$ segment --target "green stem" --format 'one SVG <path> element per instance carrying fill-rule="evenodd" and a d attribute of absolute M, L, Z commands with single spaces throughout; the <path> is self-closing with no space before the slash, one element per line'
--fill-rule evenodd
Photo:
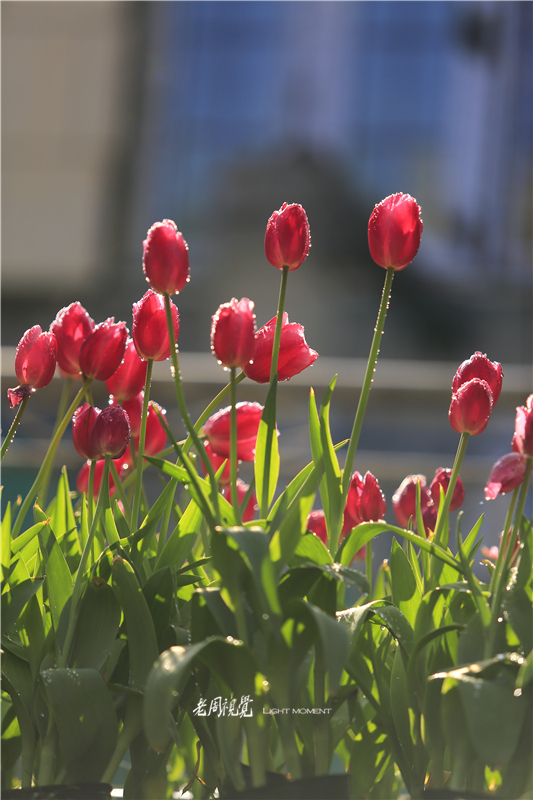
<path fill-rule="evenodd" d="M 17 412 L 1 448 L 1 459 L 2 461 L 15 435 L 21 420 L 29 398 L 28 394 L 19 405 Z"/>
<path fill-rule="evenodd" d="M 343 493 L 343 506 L 348 493 L 355 456 L 372 382 L 379 353 L 380 345 L 391 294 L 392 281 L 394 276 L 394 268 L 388 266 L 381 301 L 365 375 L 352 430 L 344 468 L 342 487 Z"/>
<path fill-rule="evenodd" d="M 231 377 L 230 381 L 231 389 L 231 403 L 230 426 L 230 482 L 231 498 L 237 526 L 241 526 L 242 522 L 237 489 L 237 424 L 236 401 L 236 386 L 235 382 L 236 368 L 231 366 Z"/>
<path fill-rule="evenodd" d="M 458 447 L 447 491 L 443 502 L 439 508 L 433 541 L 436 544 L 446 548 L 447 543 L 441 541 L 449 509 L 459 474 L 466 451 L 470 435 L 469 433 L 462 433 Z"/>
<path fill-rule="evenodd" d="M 122 502 L 124 509 L 124 514 L 128 524 L 131 524 L 131 509 L 129 504 L 119 474 L 113 459 L 110 463 L 110 469 L 111 473 L 118 497 Z"/>
<path fill-rule="evenodd" d="M 518 496 L 520 489 L 520 485 L 514 489 L 506 515 L 497 557 L 493 573 L 491 579 L 491 591 L 493 595 L 496 587 L 497 575 L 499 575 L 504 555 L 504 543 L 507 543 L 509 533 Z"/>
<path fill-rule="evenodd" d="M 19 534 L 26 515 L 34 498 L 35 498 L 44 482 L 46 481 L 48 474 L 52 467 L 56 451 L 60 441 L 74 413 L 85 393 L 85 383 L 79 391 L 70 406 L 53 436 L 46 455 L 36 478 L 21 507 L 14 525 L 12 536 L 14 539 Z"/>
<path fill-rule="evenodd" d="M 289 269 L 288 265 L 283 267 L 278 304 L 277 318 L 273 345 L 270 378 L 270 384 L 272 384 L 277 373 L 279 352 L 281 332 L 285 299 Z"/>
<path fill-rule="evenodd" d="M 143 463 L 146 434 L 147 419 L 153 364 L 153 359 L 148 359 L 142 412 L 139 439 L 138 458 L 135 485 L 132 508 L 131 519 L 131 525 L 135 531 L 138 526 L 138 520 L 141 497 L 143 469 L 138 467 Z"/>
<path fill-rule="evenodd" d="M 186 406 L 179 367 L 177 350 L 169 295 L 165 293 L 164 297 L 167 325 L 169 335 L 170 349 L 170 355 L 177 402 L 180 413 L 185 426 L 203 463 L 205 469 L 210 479 L 212 490 L 212 499 L 217 522 L 220 526 L 221 522 L 218 499 L 218 489 L 212 465 L 194 427 L 190 419 Z"/>
<path fill-rule="evenodd" d="M 368 598 L 371 602 L 373 589 L 372 580 L 372 539 L 366 543 L 366 574 L 369 586 Z"/>
<path fill-rule="evenodd" d="M 94 501 L 94 481 L 96 465 L 96 460 L 91 460 L 90 466 L 88 486 L 88 507 L 89 523 L 92 524 L 94 513 L 93 509 Z"/>
<path fill-rule="evenodd" d="M 54 435 L 60 423 L 64 416 L 69 404 L 73 379 L 69 376 L 64 381 L 59 405 L 52 435 Z M 46 501 L 51 474 L 51 472 L 49 472 L 46 477 L 39 493 L 39 499 L 38 501 L 41 508 L 45 508 Z"/>

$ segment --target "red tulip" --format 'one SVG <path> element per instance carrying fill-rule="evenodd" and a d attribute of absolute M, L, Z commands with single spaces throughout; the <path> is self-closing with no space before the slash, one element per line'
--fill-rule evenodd
<path fill-rule="evenodd" d="M 356 471 L 352 477 L 345 506 L 342 532 L 344 535 L 363 522 L 374 522 L 384 518 L 386 510 L 386 500 L 377 480 L 373 474 L 367 471 L 364 478 Z"/>
<path fill-rule="evenodd" d="M 512 440 L 512 451 L 531 457 L 533 456 L 533 393 L 528 398 L 525 406 L 520 406 L 516 408 L 515 431 Z"/>
<path fill-rule="evenodd" d="M 179 293 L 189 280 L 189 268 L 188 245 L 172 220 L 164 220 L 151 226 L 147 234 L 147 238 L 143 243 L 143 270 L 150 287 L 160 294 L 168 294 Z"/>
<path fill-rule="evenodd" d="M 121 401 L 128 400 L 140 393 L 145 384 L 147 367 L 146 361 L 142 360 L 138 354 L 133 341 L 130 337 L 127 341 L 123 361 L 113 375 L 105 381 L 107 392 Z"/>
<path fill-rule="evenodd" d="M 208 441 L 204 441 L 204 445 L 206 453 L 212 465 L 215 475 L 225 461 L 226 465 L 219 480 L 220 484 L 224 485 L 229 483 L 231 478 L 230 475 L 230 463 L 227 457 L 220 457 L 213 452 Z M 205 475 L 207 474 L 202 461 L 201 464 Z"/>
<path fill-rule="evenodd" d="M 500 534 L 500 538 L 499 545 L 494 545 L 489 548 L 485 547 L 481 547 L 481 551 L 484 556 L 494 561 L 497 561 L 502 544 L 503 534 L 503 530 Z M 512 562 L 520 546 L 520 537 L 518 533 L 511 557 Z M 513 526 L 510 526 L 507 542 L 509 542 L 513 534 Z"/>
<path fill-rule="evenodd" d="M 91 406 L 86 402 L 76 410 L 72 419 L 72 437 L 74 446 L 76 450 L 84 459 L 93 460 L 99 458 L 90 443 L 90 436 L 94 425 L 97 418 L 102 411 L 98 408 Z"/>
<path fill-rule="evenodd" d="M 254 518 L 255 514 L 258 509 L 256 496 L 254 492 L 252 492 L 250 499 L 242 515 L 242 519 L 243 523 L 250 521 Z M 249 489 L 249 485 L 240 479 L 237 479 L 237 485 L 236 483 L 239 506 L 240 505 Z M 229 503 L 232 504 L 230 486 L 226 485 L 222 490 L 222 494 Z"/>
<path fill-rule="evenodd" d="M 496 461 L 491 470 L 485 490 L 485 500 L 495 499 L 499 494 L 505 494 L 513 490 L 523 482 L 527 461 L 527 456 L 514 452 L 505 455 Z"/>
<path fill-rule="evenodd" d="M 229 368 L 236 367 L 244 368 L 251 359 L 254 348 L 255 318 L 253 311 L 254 303 L 247 298 L 242 298 L 239 302 L 233 297 L 230 302 L 220 306 L 212 319 L 211 336 L 211 349 L 219 363 Z"/>
<path fill-rule="evenodd" d="M 145 455 L 154 456 L 161 452 L 165 448 L 167 441 L 167 435 L 157 413 L 156 408 L 164 415 L 167 413 L 157 404 L 150 400 L 148 407 L 144 453 Z M 139 446 L 139 436 L 135 436 L 135 450 L 138 452 Z"/>
<path fill-rule="evenodd" d="M 284 203 L 281 208 L 273 213 L 267 224 L 265 239 L 265 251 L 268 262 L 281 270 L 286 265 L 291 271 L 299 268 L 307 256 L 310 248 L 310 231 L 306 213 L 301 205 Z"/>
<path fill-rule="evenodd" d="M 278 380 L 288 380 L 312 364 L 318 357 L 318 353 L 310 348 L 305 340 L 304 329 L 300 324 L 288 322 L 288 315 L 284 312 L 281 331 L 279 355 L 278 360 Z M 243 370 L 249 378 L 259 383 L 269 383 L 275 330 L 277 317 L 276 316 L 256 332 L 254 349 L 251 362 L 244 366 Z"/>
<path fill-rule="evenodd" d="M 452 427 L 458 433 L 468 433 L 474 435 L 479 435 L 484 431 L 490 418 L 493 404 L 491 391 L 487 382 L 478 378 L 474 378 L 462 384 L 452 396 L 449 412 L 449 420 Z"/>
<path fill-rule="evenodd" d="M 477 350 L 470 359 L 464 361 L 459 367 L 453 379 L 452 386 L 452 393 L 456 393 L 459 388 L 472 379 L 476 378 L 487 383 L 489 387 L 492 399 L 492 405 L 494 406 L 498 399 L 502 388 L 503 374 L 502 367 L 499 362 L 491 362 L 487 357 Z"/>
<path fill-rule="evenodd" d="M 328 542 L 327 535 L 327 529 L 324 511 L 320 509 L 312 511 L 308 516 L 306 525 L 308 530 L 316 534 L 327 547 Z M 353 561 L 366 559 L 366 544 L 353 556 Z M 341 532 L 340 541 L 344 538 L 351 529 Z"/>
<path fill-rule="evenodd" d="M 36 325 L 26 331 L 17 346 L 15 358 L 15 372 L 20 385 L 13 389 L 8 389 L 7 394 L 9 400 L 10 408 L 14 408 L 34 391 L 44 387 L 53 379 L 57 360 L 57 345 L 55 335 L 49 332 L 43 333 L 40 326 Z"/>
<path fill-rule="evenodd" d="M 448 468 L 437 468 L 435 476 L 430 485 L 430 492 L 436 508 L 439 509 L 440 497 L 440 489 L 441 485 L 446 494 L 452 473 L 452 470 Z M 460 477 L 458 475 L 449 508 L 450 511 L 454 511 L 462 505 L 465 495 L 464 486 Z"/>
<path fill-rule="evenodd" d="M 254 461 L 257 435 L 263 408 L 258 402 L 242 402 L 236 404 L 237 426 L 237 458 L 241 461 Z M 219 456 L 229 459 L 230 453 L 230 419 L 231 407 L 227 407 L 210 417 L 203 426 L 205 434 L 214 453 Z"/>
<path fill-rule="evenodd" d="M 121 363 L 124 356 L 128 332 L 125 322 L 115 323 L 113 316 L 95 327 L 85 340 L 81 348 L 79 360 L 81 370 L 84 375 L 95 380 L 105 381 L 113 375 Z"/>
<path fill-rule="evenodd" d="M 88 494 L 89 480 L 91 461 L 86 461 L 82 467 L 78 475 L 76 485 L 78 492 Z M 104 472 L 105 461 L 103 459 L 96 462 L 93 484 L 93 491 L 96 496 L 99 492 Z M 114 461 L 118 474 L 121 478 L 125 470 L 126 466 L 121 458 Z M 109 473 L 109 491 L 110 495 L 114 494 L 116 488 L 110 471 Z"/>
<path fill-rule="evenodd" d="M 60 370 L 64 376 L 78 376 L 81 370 L 80 363 L 80 351 L 83 344 L 96 325 L 85 309 L 79 302 L 75 302 L 59 311 L 49 329 L 56 335 L 58 350 L 57 360 Z"/>
<path fill-rule="evenodd" d="M 164 361 L 170 357 L 170 345 L 167 326 L 164 300 L 162 296 L 149 289 L 142 299 L 133 305 L 133 322 L 132 335 L 136 350 L 140 357 L 145 360 Z M 177 307 L 171 301 L 171 311 L 173 319 L 175 343 L 177 343 L 179 331 L 179 316 Z"/>
<path fill-rule="evenodd" d="M 142 391 L 134 397 L 122 402 L 122 407 L 128 415 L 130 424 L 131 434 L 134 437 L 138 437 L 140 432 L 143 402 L 144 393 Z M 113 401 L 113 405 L 118 405 L 118 403 L 114 397 Z"/>
<path fill-rule="evenodd" d="M 403 269 L 413 261 L 419 249 L 423 226 L 420 216 L 421 209 L 414 198 L 407 194 L 397 193 L 386 198 L 376 205 L 370 217 L 368 228 L 368 237 L 370 252 L 373 259 L 377 264 L 385 268 L 392 267 L 397 271 Z"/>
<path fill-rule="evenodd" d="M 417 483 L 420 483 L 421 493 L 421 510 L 426 536 L 429 530 L 434 530 L 437 516 L 436 510 L 430 493 L 426 485 L 426 479 L 424 475 L 410 475 L 405 478 L 400 485 L 393 496 L 392 501 L 394 513 L 399 526 L 406 528 L 411 518 L 414 526 L 416 529 L 416 491 Z"/>
<path fill-rule="evenodd" d="M 114 459 L 120 458 L 124 453 L 129 443 L 131 433 L 128 415 L 120 406 L 107 406 L 97 417 L 93 425 L 89 440 L 89 444 L 98 459 L 109 455 Z"/>

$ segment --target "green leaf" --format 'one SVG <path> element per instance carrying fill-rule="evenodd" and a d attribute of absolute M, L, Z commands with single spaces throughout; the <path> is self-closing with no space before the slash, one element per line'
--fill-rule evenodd
<path fill-rule="evenodd" d="M 406 554 L 398 543 L 394 537 L 392 544 L 390 560 L 392 591 L 392 598 L 393 602 L 402 612 L 411 625 L 414 627 L 417 611 L 420 604 L 421 597 L 417 585 L 416 579 Z"/>
<path fill-rule="evenodd" d="M 87 586 L 82 599 L 69 663 L 73 668 L 89 668 L 100 671 L 109 656 L 120 625 L 121 615 L 120 607 L 110 586 L 100 578 L 95 578 Z"/>
<path fill-rule="evenodd" d="M 224 601 L 221 595 L 221 590 L 217 587 L 198 588 L 192 597 L 191 610 L 191 640 L 193 644 L 211 636 L 226 635 L 238 639 L 238 634 L 235 616 Z"/>
<path fill-rule="evenodd" d="M 2 629 L 4 633 L 16 623 L 23 609 L 29 600 L 38 592 L 42 585 L 43 579 L 40 578 L 26 580 L 16 585 L 10 590 L 3 593 L 1 597 L 1 619 Z"/>
<path fill-rule="evenodd" d="M 0 532 L 0 560 L 2 567 L 3 580 L 6 580 L 6 571 L 10 563 L 11 557 L 11 503 L 8 501 L 6 508 L 1 524 Z"/>
<path fill-rule="evenodd" d="M 57 645 L 60 652 L 62 652 L 68 621 L 67 604 L 72 596 L 73 584 L 71 575 L 63 553 L 56 539 L 50 526 L 46 525 L 39 534 L 46 572 L 46 584 Z"/>
<path fill-rule="evenodd" d="M 17 715 L 22 741 L 22 778 L 28 786 L 31 781 L 33 769 L 33 759 L 36 737 L 36 728 L 33 713 L 33 680 L 28 663 L 17 657 L 7 650 L 2 653 L 2 688 L 9 694 Z"/>
<path fill-rule="evenodd" d="M 190 554 L 193 546 L 203 518 L 201 508 L 191 499 L 178 524 L 166 542 L 160 555 L 156 562 L 155 569 L 160 569 L 166 566 L 181 567 Z"/>
<path fill-rule="evenodd" d="M 401 648 L 397 648 L 394 658 L 392 669 L 390 685 L 390 703 L 392 716 L 405 761 L 409 765 L 413 765 L 414 761 L 414 753 L 409 714 L 409 692 L 406 672 L 404 664 L 404 658 Z"/>
<path fill-rule="evenodd" d="M 533 680 L 533 650 L 532 650 L 520 667 L 516 680 L 516 688 L 521 689 Z"/>
<path fill-rule="evenodd" d="M 158 642 L 162 640 L 167 628 L 170 623 L 175 611 L 173 595 L 174 595 L 174 586 L 171 569 L 167 567 L 156 571 L 148 580 L 142 589 L 151 614 L 156 635 Z M 188 579 L 192 582 L 199 579 L 195 577 L 183 576 L 182 580 Z"/>
<path fill-rule="evenodd" d="M 355 569 L 350 568 L 338 563 L 333 563 L 335 564 L 325 566 L 325 570 L 330 574 L 347 583 L 348 585 L 357 587 L 362 593 L 369 594 L 369 584 L 367 576 Z"/>
<path fill-rule="evenodd" d="M 14 540 L 11 543 L 11 552 L 14 554 L 20 551 L 24 547 L 48 524 L 48 520 L 46 519 L 37 523 L 21 534 Z M 38 540 L 36 540 L 36 549 L 38 546 Z"/>
<path fill-rule="evenodd" d="M 81 553 L 77 536 L 76 523 L 71 499 L 66 467 L 63 466 L 58 486 L 53 513 L 50 522 L 57 540 L 62 540 L 64 536 L 68 539 L 62 543 L 62 548 L 65 555 L 69 555 L 76 554 L 80 557 Z"/>
<path fill-rule="evenodd" d="M 312 533 L 308 533 L 302 536 L 289 561 L 289 567 L 297 566 L 310 563 L 320 565 L 333 564 L 333 560 L 327 548 L 316 534 Z"/>
<path fill-rule="evenodd" d="M 325 479 L 320 485 L 320 491 L 328 529 L 330 549 L 333 553 L 337 549 L 343 513 L 342 488 L 340 469 L 336 454 L 334 449 L 330 431 L 329 414 L 331 400 L 337 377 L 335 376 L 328 387 L 321 405 L 319 417 L 320 425 L 320 439 L 324 465 Z"/>
<path fill-rule="evenodd" d="M 52 669 L 41 672 L 43 682 L 57 726 L 69 782 L 95 782 L 99 781 L 116 745 L 118 733 L 118 725 L 111 695 L 99 673 L 93 669 Z"/>
<path fill-rule="evenodd" d="M 270 544 L 272 559 L 275 563 L 278 570 L 285 566 L 293 555 L 307 529 L 307 519 L 313 505 L 315 495 L 313 482 L 309 482 L 298 499 L 291 505 L 290 509 L 281 523 L 278 530 L 273 534 Z"/>
<path fill-rule="evenodd" d="M 376 615 L 398 641 L 408 656 L 412 652 L 414 644 L 414 634 L 411 626 L 400 610 L 387 601 L 381 600 L 376 600 L 367 604 L 342 611 L 337 613 L 337 618 L 348 627 L 350 633 L 352 650 L 356 647 L 359 634 L 364 623 L 370 615 Z"/>
<path fill-rule="evenodd" d="M 279 462 L 278 437 L 276 425 L 276 398 L 278 381 L 276 377 L 270 386 L 260 422 L 257 436 L 254 468 L 255 472 L 256 492 L 260 508 L 260 518 L 266 518 L 275 493 L 279 474 Z"/>
<path fill-rule="evenodd" d="M 167 484 L 159 497 L 153 505 L 143 521 L 140 528 L 133 534 L 132 541 L 136 542 L 148 537 L 155 532 L 160 521 L 168 505 L 172 503 L 178 482 L 177 478 L 173 478 Z M 150 458 L 146 457 L 149 461 L 157 466 L 161 463 L 165 465 L 169 463 L 160 459 Z M 174 465 L 169 466 L 180 469 Z M 166 471 L 160 466 L 161 471 Z"/>
<path fill-rule="evenodd" d="M 504 616 L 518 637 L 525 653 L 529 653 L 533 647 L 533 610 L 530 599 L 526 593 L 525 589 L 514 586 L 505 592 L 502 604 L 504 612 Z"/>

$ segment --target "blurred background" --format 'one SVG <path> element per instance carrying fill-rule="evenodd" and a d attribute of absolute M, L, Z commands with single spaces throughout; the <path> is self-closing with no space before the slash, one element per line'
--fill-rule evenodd
<path fill-rule="evenodd" d="M 156 2 L 43 2 L 2 2 L 2 387 L 4 432 L 13 418 L 5 400 L 6 386 L 13 386 L 13 349 L 26 329 L 38 323 L 46 330 L 60 308 L 79 299 L 97 323 L 111 315 L 131 323 L 131 306 L 147 290 L 141 268 L 142 242 L 152 222 L 173 218 L 190 246 L 191 281 L 179 297 L 181 362 L 192 413 L 199 413 L 226 378 L 209 354 L 210 318 L 220 303 L 246 295 L 255 301 L 258 327 L 275 315 L 280 275 L 265 260 L 263 242 L 266 220 L 284 201 L 301 203 L 309 214 L 312 252 L 300 270 L 290 275 L 286 306 L 290 319 L 305 325 L 307 341 L 321 356 L 314 367 L 281 387 L 279 395 L 283 478 L 290 478 L 309 458 L 306 405 L 310 383 L 321 394 L 335 372 L 340 374 L 331 415 L 335 440 L 349 436 L 385 274 L 370 259 L 365 229 L 374 204 L 395 191 L 411 193 L 421 205 L 425 231 L 416 261 L 396 276 L 379 363 L 355 468 L 374 471 L 385 491 L 392 523 L 391 495 L 407 473 L 425 473 L 430 482 L 437 466 L 452 466 L 458 438 L 447 422 L 451 380 L 458 364 L 478 349 L 504 365 L 504 391 L 485 434 L 472 439 L 463 471 L 468 497 L 464 525 L 473 524 L 482 509 L 483 487 L 494 460 L 510 450 L 515 408 L 532 391 L 532 4 L 523 2 Z M 25 491 L 46 448 L 61 388 L 59 378 L 30 401 L 21 429 L 6 458 L 3 481 L 11 494 Z M 171 424 L 181 427 L 166 372 L 157 374 L 151 396 L 167 407 Z M 504 497 L 492 502 L 485 543 L 496 544 L 507 505 Z M 69 465 L 72 486 L 81 461 L 66 439 L 56 463 Z M 238 398 L 265 400 L 265 387 L 243 384 Z"/>

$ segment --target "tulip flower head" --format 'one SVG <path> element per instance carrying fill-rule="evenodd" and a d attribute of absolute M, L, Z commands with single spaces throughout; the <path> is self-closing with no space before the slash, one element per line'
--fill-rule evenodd
<path fill-rule="evenodd" d="M 283 313 L 278 362 L 278 381 L 288 380 L 314 363 L 319 354 L 307 345 L 303 326 L 297 323 L 289 323 L 288 314 Z M 245 374 L 252 380 L 259 383 L 268 383 L 270 379 L 270 373 L 275 332 L 277 318 L 276 316 L 256 332 L 255 337 L 253 354 L 250 362 L 243 367 Z"/>
<path fill-rule="evenodd" d="M 256 494 L 252 492 L 250 499 L 245 508 L 242 515 L 242 519 L 243 523 L 251 521 L 254 517 L 258 509 Z M 250 487 L 238 477 L 236 485 L 239 505 L 243 502 L 244 498 Z M 221 492 L 227 501 L 231 504 L 231 495 L 230 486 L 226 485 Z"/>
<path fill-rule="evenodd" d="M 431 483 L 429 489 L 435 506 L 438 510 L 440 501 L 440 487 L 446 495 L 452 473 L 451 468 L 443 468 L 441 467 L 436 470 L 435 476 Z M 448 511 L 453 511 L 460 507 L 464 500 L 465 492 L 463 483 L 460 477 L 458 476 Z"/>
<path fill-rule="evenodd" d="M 237 460 L 242 461 L 254 461 L 257 436 L 263 408 L 258 402 L 241 402 L 236 404 L 237 428 Z M 210 417 L 204 424 L 203 429 L 212 450 L 219 457 L 230 458 L 230 423 L 231 407 L 227 407 Z"/>
<path fill-rule="evenodd" d="M 421 511 L 426 537 L 429 531 L 435 529 L 437 514 L 430 492 L 426 484 L 426 479 L 424 475 L 409 475 L 402 482 L 393 496 L 392 501 L 394 513 L 399 526 L 406 528 L 410 520 L 412 520 L 412 524 L 416 529 L 416 505 L 417 483 L 420 483 L 421 497 Z"/>
<path fill-rule="evenodd" d="M 460 386 L 453 394 L 449 410 L 449 420 L 452 427 L 456 432 L 463 434 L 479 435 L 484 431 L 489 421 L 493 405 L 492 394 L 488 383 L 478 378 L 473 378 Z"/>
<path fill-rule="evenodd" d="M 281 270 L 286 266 L 291 271 L 298 269 L 308 255 L 310 246 L 310 230 L 306 213 L 301 205 L 284 203 L 281 208 L 273 213 L 267 224 L 265 239 L 265 253 L 269 263 Z"/>
<path fill-rule="evenodd" d="M 105 381 L 107 392 L 121 401 L 129 400 L 141 392 L 145 384 L 147 368 L 147 363 L 139 357 L 133 341 L 130 337 L 127 341 L 123 361 L 113 375 Z"/>
<path fill-rule="evenodd" d="M 96 420 L 101 412 L 100 409 L 85 403 L 75 411 L 72 420 L 72 437 L 74 446 L 77 452 L 85 459 L 90 460 L 94 460 L 98 458 L 90 443 L 90 436 Z"/>
<path fill-rule="evenodd" d="M 485 490 L 485 500 L 495 499 L 498 495 L 507 493 L 520 486 L 523 481 L 525 473 L 527 461 L 527 456 L 514 452 L 505 455 L 496 461 L 491 470 Z"/>
<path fill-rule="evenodd" d="M 76 487 L 78 492 L 88 494 L 90 469 L 91 465 L 91 460 L 84 463 L 77 476 Z M 104 472 L 105 461 L 102 459 L 96 462 L 93 483 L 93 490 L 96 496 L 99 492 Z M 119 476 L 121 478 L 126 468 L 127 468 L 122 459 L 116 459 L 115 464 Z M 109 475 L 109 492 L 110 496 L 117 492 L 112 475 L 110 470 Z"/>
<path fill-rule="evenodd" d="M 148 409 L 145 440 L 144 455 L 155 456 L 163 450 L 167 442 L 167 435 L 158 415 L 157 411 L 163 415 L 166 415 L 166 411 L 153 401 L 149 401 Z M 139 437 L 135 436 L 135 450 L 138 452 L 139 444 Z"/>
<path fill-rule="evenodd" d="M 58 350 L 57 359 L 58 365 L 62 373 L 66 376 L 78 376 L 81 370 L 80 363 L 80 351 L 83 344 L 96 325 L 85 309 L 79 302 L 74 302 L 57 313 L 56 318 L 49 328 L 56 338 Z"/>
<path fill-rule="evenodd" d="M 170 357 L 170 344 L 166 319 L 165 305 L 163 297 L 150 289 L 138 302 L 133 305 L 133 319 L 132 336 L 138 355 L 144 360 L 164 361 Z M 175 343 L 177 343 L 179 331 L 179 316 L 177 307 L 171 301 L 170 305 L 173 321 Z"/>
<path fill-rule="evenodd" d="M 324 511 L 321 509 L 312 511 L 309 513 L 306 524 L 307 530 L 317 535 L 327 548 L 328 542 L 327 529 Z M 366 556 L 366 544 L 361 549 L 357 551 L 352 560 L 353 561 L 364 560 Z M 340 541 L 346 537 L 347 533 L 352 529 L 351 527 L 347 530 L 343 530 L 341 534 Z"/>
<path fill-rule="evenodd" d="M 128 400 L 122 402 L 122 408 L 126 411 L 130 423 L 131 435 L 134 437 L 138 437 L 140 432 L 141 421 L 144 396 L 144 392 L 142 391 L 134 397 Z M 119 405 L 114 397 L 112 405 Z"/>
<path fill-rule="evenodd" d="M 397 193 L 386 198 L 376 205 L 370 217 L 368 227 L 368 237 L 370 253 L 374 261 L 379 265 L 385 268 L 393 267 L 395 271 L 402 270 L 412 262 L 419 249 L 423 227 L 423 223 L 420 217 L 421 210 L 414 198 L 407 194 Z"/>
<path fill-rule="evenodd" d="M 230 468 L 230 463 L 227 457 L 222 457 L 215 454 L 212 450 L 208 441 L 204 441 L 204 445 L 206 453 L 212 465 L 215 476 L 221 466 L 226 463 L 219 481 L 221 485 L 229 484 L 231 479 Z M 204 475 L 208 475 L 207 474 L 202 461 L 200 461 Z"/>
<path fill-rule="evenodd" d="M 212 319 L 211 336 L 211 349 L 220 364 L 228 368 L 237 367 L 244 368 L 252 357 L 254 348 L 255 316 L 253 312 L 254 303 L 247 298 L 242 298 L 239 302 L 233 297 L 230 302 L 220 306 Z"/>
<path fill-rule="evenodd" d="M 26 331 L 17 346 L 15 358 L 15 373 L 20 385 L 13 389 L 8 389 L 7 394 L 11 408 L 15 407 L 35 390 L 45 387 L 53 379 L 57 361 L 57 342 L 54 334 L 49 332 L 43 333 L 40 326 L 36 325 Z"/>
<path fill-rule="evenodd" d="M 91 431 L 89 439 L 90 446 L 98 459 L 104 458 L 107 454 L 114 459 L 120 458 L 124 453 L 129 443 L 131 433 L 128 415 L 120 406 L 109 406 L 98 414 Z"/>
<path fill-rule="evenodd" d="M 500 394 L 504 375 L 500 362 L 491 362 L 485 355 L 477 350 L 471 357 L 463 362 L 459 367 L 453 379 L 452 386 L 452 393 L 457 392 L 459 388 L 472 379 L 476 378 L 487 383 L 489 387 L 492 399 L 492 407 L 496 404 Z"/>
<path fill-rule="evenodd" d="M 515 431 L 512 440 L 512 450 L 525 456 L 533 457 L 533 393 L 528 398 L 525 406 L 520 406 L 516 408 Z"/>
<path fill-rule="evenodd" d="M 363 522 L 375 522 L 384 518 L 386 510 L 386 500 L 377 480 L 373 474 L 367 471 L 364 477 L 356 470 L 352 477 L 346 501 L 342 533 L 344 535 Z"/>
<path fill-rule="evenodd" d="M 111 317 L 94 328 L 85 340 L 80 350 L 79 362 L 82 373 L 87 377 L 95 380 L 104 381 L 111 377 L 121 364 L 125 351 L 128 332 L 125 322 L 114 323 L 114 317 Z"/>
<path fill-rule="evenodd" d="M 188 245 L 172 220 L 164 220 L 151 226 L 143 243 L 143 270 L 147 281 L 153 290 L 162 295 L 167 294 L 179 293 L 189 280 L 189 268 Z"/>

